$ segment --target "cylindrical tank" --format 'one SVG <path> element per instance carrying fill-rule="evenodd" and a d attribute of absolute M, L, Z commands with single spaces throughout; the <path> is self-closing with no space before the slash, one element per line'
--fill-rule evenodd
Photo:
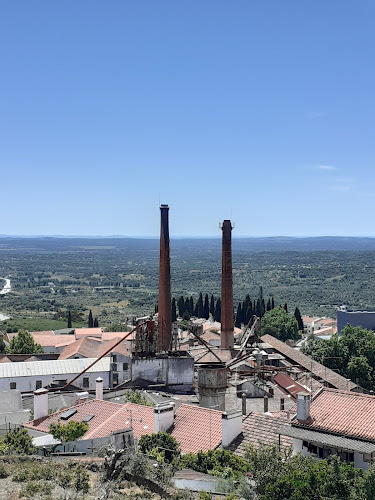
<path fill-rule="evenodd" d="M 223 365 L 216 366 L 210 366 L 200 367 L 198 370 L 198 381 L 199 403 L 201 407 L 209 408 L 221 411 L 225 411 L 225 394 L 227 386 L 227 368 Z"/>

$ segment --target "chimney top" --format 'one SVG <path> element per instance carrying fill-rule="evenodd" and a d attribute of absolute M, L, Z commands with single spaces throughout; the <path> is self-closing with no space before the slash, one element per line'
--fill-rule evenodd
<path fill-rule="evenodd" d="M 50 392 L 45 388 L 41 388 L 39 389 L 38 389 L 34 391 L 34 395 L 38 396 L 39 395 L 44 394 Z"/>
<path fill-rule="evenodd" d="M 100 377 L 98 377 L 95 381 L 98 383 L 102 383 L 103 381 L 104 380 Z"/>
<path fill-rule="evenodd" d="M 169 208 L 168 204 L 161 204 L 160 207 L 160 209 L 169 209 Z"/>

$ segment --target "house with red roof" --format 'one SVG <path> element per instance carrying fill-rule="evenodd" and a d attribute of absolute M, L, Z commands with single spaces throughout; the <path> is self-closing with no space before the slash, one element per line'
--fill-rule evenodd
<path fill-rule="evenodd" d="M 127 434 L 127 441 L 130 430 L 134 439 L 139 440 L 142 435 L 162 431 L 169 432 L 180 444 L 182 453 L 196 453 L 200 450 L 207 451 L 221 446 L 227 446 L 241 433 L 242 425 L 242 412 L 228 413 L 187 404 L 183 404 L 175 411 L 174 403 L 165 403 L 152 407 L 130 403 L 122 404 L 101 400 L 99 391 L 95 400 L 85 400 L 79 399 L 75 405 L 48 415 L 48 391 L 42 389 L 35 392 L 34 401 L 34 420 L 28 422 L 23 425 L 34 438 L 44 437 L 43 446 L 49 441 L 55 444 L 49 431 L 51 425 L 58 422 L 65 423 L 70 421 L 87 422 L 89 427 L 84 436 L 76 442 L 61 444 L 59 448 L 64 451 L 69 451 L 73 449 L 87 453 L 91 453 L 112 440 L 114 435 Z"/>
<path fill-rule="evenodd" d="M 292 438 L 293 448 L 294 453 L 301 452 L 305 457 L 310 455 L 323 459 L 328 459 L 333 455 L 338 455 L 343 462 L 354 463 L 355 467 L 367 470 L 375 460 L 375 396 L 323 387 L 311 398 L 310 392 L 300 392 L 296 394 L 297 400 L 297 413 L 288 426 L 281 428 L 278 433 Z"/>

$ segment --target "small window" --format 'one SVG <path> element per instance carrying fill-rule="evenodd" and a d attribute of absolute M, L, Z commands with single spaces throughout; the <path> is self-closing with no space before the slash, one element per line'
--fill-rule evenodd
<path fill-rule="evenodd" d="M 77 411 L 76 409 L 72 409 L 68 410 L 59 416 L 62 421 L 63 420 L 67 420 L 78 412 Z"/>
<path fill-rule="evenodd" d="M 113 371 L 117 371 L 117 363 L 113 363 L 112 367 Z"/>
<path fill-rule="evenodd" d="M 89 379 L 88 377 L 84 377 L 83 380 L 83 387 L 88 388 L 89 386 Z"/>
<path fill-rule="evenodd" d="M 113 358 L 113 362 L 116 363 L 117 361 L 117 355 L 113 355 L 112 358 Z"/>
<path fill-rule="evenodd" d="M 11 390 L 16 389 L 16 382 L 11 382 L 10 384 L 10 388 Z"/>
<path fill-rule="evenodd" d="M 123 370 L 126 371 L 128 370 L 128 363 L 123 363 Z"/>
<path fill-rule="evenodd" d="M 36 383 L 36 390 L 40 389 L 41 387 L 42 389 L 42 381 L 37 380 Z"/>

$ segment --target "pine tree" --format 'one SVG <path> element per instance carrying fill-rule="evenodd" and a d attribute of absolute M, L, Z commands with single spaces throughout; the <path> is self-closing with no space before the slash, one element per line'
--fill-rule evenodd
<path fill-rule="evenodd" d="M 211 314 L 213 318 L 215 314 L 215 300 L 213 295 L 212 293 L 210 300 L 210 314 Z"/>
<path fill-rule="evenodd" d="M 287 303 L 284 304 L 284 309 L 287 314 L 288 312 L 288 310 Z"/>
<path fill-rule="evenodd" d="M 221 300 L 219 297 L 216 302 L 214 318 L 215 321 L 220 322 L 221 322 Z"/>
<path fill-rule="evenodd" d="M 71 312 L 69 309 L 68 313 L 67 326 L 67 328 L 72 328 L 72 321 L 71 316 Z"/>
<path fill-rule="evenodd" d="M 203 296 L 201 292 L 199 295 L 199 296 L 196 307 L 197 307 L 197 317 L 202 318 L 204 317 L 203 304 Z"/>
<path fill-rule="evenodd" d="M 171 312 L 172 322 L 175 322 L 177 319 L 176 303 L 175 298 L 172 299 Z"/>
<path fill-rule="evenodd" d="M 93 317 L 91 309 L 89 312 L 88 321 L 88 328 L 93 328 Z"/>
<path fill-rule="evenodd" d="M 297 321 L 298 325 L 298 327 L 299 331 L 303 331 L 304 329 L 303 321 L 299 310 L 296 306 L 295 310 L 294 315 Z"/>
<path fill-rule="evenodd" d="M 239 328 L 241 327 L 242 319 L 243 321 L 242 314 L 242 310 L 241 301 L 238 305 L 237 310 L 235 322 L 235 327 Z"/>
<path fill-rule="evenodd" d="M 93 327 L 95 328 L 99 327 L 99 324 L 98 319 L 96 316 L 94 320 Z"/>
<path fill-rule="evenodd" d="M 203 309 L 203 316 L 206 320 L 207 319 L 209 318 L 209 303 L 208 294 L 205 294 L 204 304 Z"/>

